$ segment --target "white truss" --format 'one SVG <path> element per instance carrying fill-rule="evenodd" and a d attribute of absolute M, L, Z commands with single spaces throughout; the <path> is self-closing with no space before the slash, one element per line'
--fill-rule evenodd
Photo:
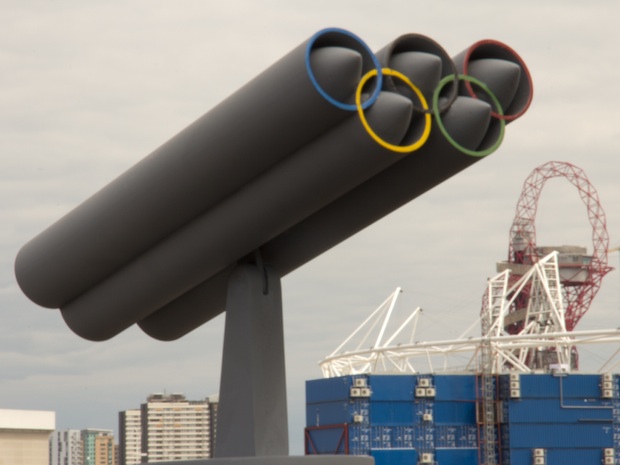
<path fill-rule="evenodd" d="M 511 334 L 526 338 L 530 336 L 543 336 L 539 341 L 544 341 L 544 347 L 514 348 L 510 345 L 492 345 L 492 363 L 491 372 L 496 373 L 503 372 L 503 368 L 523 370 L 527 367 L 536 367 L 536 357 L 544 354 L 548 360 L 551 355 L 555 359 L 553 363 L 563 366 L 571 366 L 571 335 L 566 332 L 565 319 L 558 265 L 558 252 L 553 252 L 534 264 L 514 285 L 509 287 L 510 270 L 506 270 L 490 280 L 487 289 L 488 295 L 486 307 L 482 311 L 482 333 L 488 337 L 505 337 L 511 335 L 506 329 L 510 323 L 519 323 L 522 327 L 517 333 Z M 516 300 L 529 287 L 527 305 L 523 308 L 516 308 Z M 545 361 L 541 361 L 537 368 L 544 368 Z M 556 335 L 549 338 L 548 334 Z"/>
<path fill-rule="evenodd" d="M 476 322 L 457 339 L 426 342 L 415 342 L 415 333 L 421 311 L 419 307 L 411 312 L 393 334 L 386 336 L 386 330 L 401 289 L 397 288 L 333 353 L 323 359 L 320 364 L 324 377 L 330 377 L 366 373 L 382 373 L 487 372 L 498 373 L 510 371 L 531 372 L 535 370 L 557 368 L 567 371 L 571 369 L 571 355 L 573 348 L 584 345 L 620 342 L 620 329 L 609 329 L 567 332 L 564 321 L 564 311 L 558 271 L 557 252 L 553 252 L 539 261 L 513 285 L 509 286 L 510 269 L 489 280 L 487 290 L 487 304 L 482 313 L 482 318 Z M 515 299 L 526 286 L 531 286 L 527 307 L 520 309 L 515 308 Z M 620 353 L 620 348 L 599 368 L 599 372 L 610 371 L 620 365 L 616 358 Z M 477 326 L 481 322 L 482 337 L 467 337 L 473 327 Z M 513 323 L 520 323 L 522 329 L 511 335 L 506 328 Z M 488 351 L 488 367 L 481 367 L 483 350 Z M 356 345 L 352 343 L 359 335 L 364 335 Z M 379 328 L 376 340 L 371 334 Z M 402 334 L 408 334 L 407 340 L 402 339 Z M 368 342 L 374 340 L 374 344 L 369 347 Z"/>

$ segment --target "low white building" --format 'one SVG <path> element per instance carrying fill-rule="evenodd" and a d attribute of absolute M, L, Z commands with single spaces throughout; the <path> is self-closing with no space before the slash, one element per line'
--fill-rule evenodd
<path fill-rule="evenodd" d="M 15 410 L 0 409 L 0 465 L 49 465 L 49 445 L 48 438 L 55 429 L 55 412 L 49 411 Z"/>

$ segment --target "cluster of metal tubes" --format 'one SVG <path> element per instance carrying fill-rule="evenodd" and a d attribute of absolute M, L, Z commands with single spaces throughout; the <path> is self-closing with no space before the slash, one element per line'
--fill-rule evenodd
<path fill-rule="evenodd" d="M 225 311 L 227 280 L 237 264 L 258 260 L 282 277 L 496 150 L 503 140 L 505 125 L 525 113 L 532 99 L 532 82 L 524 62 L 509 46 L 493 40 L 479 41 L 452 58 L 434 40 L 419 34 L 405 34 L 375 53 L 356 35 L 340 29 L 321 30 L 25 245 L 18 254 L 15 267 L 18 284 L 31 300 L 44 307 L 59 308 L 69 328 L 87 340 L 107 340 L 135 323 L 155 339 L 170 340 L 178 338 Z"/>

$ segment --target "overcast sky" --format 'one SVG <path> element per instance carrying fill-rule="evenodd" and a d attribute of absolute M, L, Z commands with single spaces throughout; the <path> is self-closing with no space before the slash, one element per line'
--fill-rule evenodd
<path fill-rule="evenodd" d="M 195 400 L 218 392 L 223 326 L 222 316 L 175 342 L 155 342 L 135 327 L 102 344 L 82 340 L 67 328 L 58 312 L 38 307 L 20 293 L 12 269 L 18 248 L 317 31 L 332 26 L 351 30 L 376 51 L 402 34 L 413 32 L 431 36 L 453 56 L 482 38 L 498 39 L 516 50 L 528 65 L 536 92 L 529 112 L 508 127 L 502 147 L 488 157 L 283 279 L 288 393 L 292 454 L 303 453 L 304 381 L 321 376 L 317 362 L 329 353 L 398 286 L 404 288 L 400 308 L 424 307 L 422 339 L 455 337 L 478 316 L 486 279 L 495 274 L 495 261 L 506 259 L 509 231 L 524 180 L 535 167 L 552 160 L 572 162 L 584 170 L 598 192 L 607 217 L 611 248 L 620 245 L 620 160 L 620 51 L 620 3 L 615 0 L 573 1 L 569 0 L 473 1 L 276 1 L 68 1 L 3 0 L 0 5 L 0 304 L 0 408 L 55 410 L 58 428 L 117 428 L 117 412 L 138 406 L 151 392 L 181 392 Z M 544 189 L 536 222 L 539 245 L 578 244 L 593 250 L 587 212 L 574 188 L 563 180 L 552 180 Z M 607 276 L 592 308 L 578 328 L 620 327 L 620 276 L 616 270 Z M 613 267 L 620 264 L 617 253 L 609 257 Z M 596 360 L 600 353 L 584 353 Z"/>

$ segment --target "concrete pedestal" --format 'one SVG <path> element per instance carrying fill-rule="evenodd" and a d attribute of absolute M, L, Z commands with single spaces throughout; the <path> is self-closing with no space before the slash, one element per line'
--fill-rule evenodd
<path fill-rule="evenodd" d="M 215 449 L 215 458 L 266 456 L 286 456 L 289 452 L 284 349 L 281 284 L 280 277 L 267 268 L 253 265 L 240 265 L 231 275 L 228 286 L 224 342 Z"/>
<path fill-rule="evenodd" d="M 275 456 L 253 457 L 243 457 L 219 458 L 192 461 L 158 462 L 157 465 L 374 465 L 374 458 L 367 456 L 339 455 L 313 455 L 309 456 Z"/>

